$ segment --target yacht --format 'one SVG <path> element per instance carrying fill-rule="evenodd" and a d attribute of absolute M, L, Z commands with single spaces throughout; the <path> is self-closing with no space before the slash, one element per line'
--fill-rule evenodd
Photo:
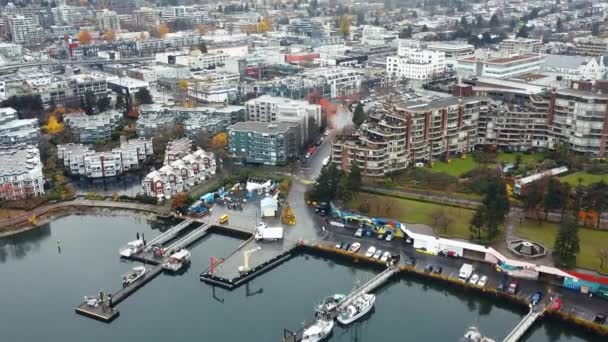
<path fill-rule="evenodd" d="M 375 295 L 371 294 L 363 294 L 353 300 L 347 307 L 339 311 L 337 318 L 338 322 L 342 324 L 347 325 L 355 321 L 369 312 L 373 307 L 376 299 Z"/>
<path fill-rule="evenodd" d="M 123 287 L 125 287 L 133 283 L 144 276 L 147 270 L 144 266 L 135 266 L 131 271 L 127 273 L 122 276 L 122 283 Z"/>
<path fill-rule="evenodd" d="M 319 312 L 328 312 L 334 309 L 346 296 L 343 294 L 334 294 L 323 299 L 317 306 L 316 311 Z"/>
<path fill-rule="evenodd" d="M 330 319 L 328 320 L 323 319 L 319 318 L 314 324 L 304 330 L 301 341 L 304 342 L 317 342 L 325 340 L 331 333 L 334 325 L 334 321 Z"/>
<path fill-rule="evenodd" d="M 182 249 L 177 252 L 171 255 L 168 259 L 163 265 L 164 269 L 175 272 L 181 269 L 183 265 L 189 262 L 191 254 L 187 249 Z"/>
<path fill-rule="evenodd" d="M 120 253 L 119 251 L 121 257 L 125 257 L 127 258 L 132 256 L 133 255 L 138 253 L 144 249 L 144 243 L 143 239 L 140 239 L 128 242 L 126 246 L 122 248 L 121 247 Z"/>

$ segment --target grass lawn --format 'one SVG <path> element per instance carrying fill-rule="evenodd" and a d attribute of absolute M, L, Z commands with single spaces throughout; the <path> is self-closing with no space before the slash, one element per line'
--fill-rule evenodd
<path fill-rule="evenodd" d="M 577 186 L 579 178 L 582 178 L 582 186 L 587 186 L 591 184 L 599 182 L 602 180 L 608 184 L 608 174 L 592 174 L 585 172 L 581 171 L 562 177 L 561 176 L 561 180 L 566 182 L 573 186 Z"/>
<path fill-rule="evenodd" d="M 443 162 L 434 162 L 433 166 L 430 170 L 433 172 L 440 172 L 445 173 L 452 176 L 459 177 L 468 172 L 476 168 L 477 164 L 473 158 L 469 154 L 465 159 L 461 159 L 456 157 L 451 159 L 449 163 Z"/>
<path fill-rule="evenodd" d="M 577 257 L 577 267 L 598 271 L 605 274 L 608 273 L 608 265 L 605 265 L 603 270 L 599 268 L 600 264 L 599 259 L 597 256 L 598 251 L 603 248 L 608 248 L 608 231 L 584 228 L 580 228 L 579 233 L 580 245 L 581 249 Z M 547 248 L 552 249 L 559 227 L 558 224 L 545 222 L 539 223 L 534 220 L 526 220 L 523 224 L 518 226 L 516 232 L 520 237 L 544 244 Z"/>
<path fill-rule="evenodd" d="M 4 219 L 18 216 L 24 213 L 25 212 L 24 210 L 8 209 L 0 208 L 0 219 Z"/>
<path fill-rule="evenodd" d="M 430 215 L 443 207 L 449 217 L 455 221 L 448 228 L 446 233 L 441 229 L 435 229 L 436 233 L 442 236 L 468 239 L 470 234 L 469 231 L 469 223 L 473 214 L 473 210 L 452 207 L 431 203 L 400 198 L 363 193 L 358 193 L 355 198 L 346 204 L 347 208 L 354 209 L 358 209 L 360 204 L 367 201 L 370 205 L 370 210 L 366 215 L 377 217 L 381 217 L 392 218 L 405 223 L 417 223 L 426 224 L 432 227 L 433 221 Z"/>
<path fill-rule="evenodd" d="M 497 161 L 502 162 L 509 164 L 514 164 L 516 159 L 516 155 L 521 155 L 522 159 L 522 164 L 528 165 L 533 161 L 538 162 L 544 159 L 544 153 L 532 153 L 528 154 L 520 152 L 516 152 L 510 153 L 501 152 L 497 154 Z"/>

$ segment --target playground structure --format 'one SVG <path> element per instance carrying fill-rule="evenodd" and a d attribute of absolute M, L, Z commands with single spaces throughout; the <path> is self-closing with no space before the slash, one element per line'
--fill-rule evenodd
<path fill-rule="evenodd" d="M 389 233 L 398 238 L 403 238 L 405 233 L 400 229 L 401 223 L 393 219 L 381 218 L 371 218 L 364 215 L 343 211 L 331 202 L 330 205 L 330 210 L 332 218 L 340 220 L 344 225 L 351 225 L 355 224 L 364 229 L 364 233 L 368 235 L 375 234 L 380 234 L 385 235 Z"/>

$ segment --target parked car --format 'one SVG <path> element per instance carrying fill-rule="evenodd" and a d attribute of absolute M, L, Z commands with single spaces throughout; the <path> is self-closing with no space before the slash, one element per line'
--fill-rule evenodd
<path fill-rule="evenodd" d="M 354 235 L 356 237 L 361 238 L 363 235 L 363 230 L 364 229 L 361 228 L 357 229 Z"/>
<path fill-rule="evenodd" d="M 389 261 L 388 260 L 391 256 L 390 252 L 386 251 L 387 252 L 384 252 L 380 259 L 380 261 L 385 262 Z"/>
<path fill-rule="evenodd" d="M 505 275 L 502 279 L 497 286 L 497 290 L 500 291 L 505 291 L 508 283 L 508 276 Z"/>
<path fill-rule="evenodd" d="M 384 238 L 384 234 L 380 233 L 377 235 L 378 240 L 383 240 Z"/>
<path fill-rule="evenodd" d="M 337 249 L 341 249 L 343 244 L 343 242 L 338 242 L 337 244 L 336 242 L 335 248 Z"/>
<path fill-rule="evenodd" d="M 424 268 L 424 271 L 428 273 L 432 272 L 433 268 L 433 265 L 430 264 L 428 265 Z"/>
<path fill-rule="evenodd" d="M 442 272 L 442 267 L 440 266 L 435 266 L 433 269 L 433 273 L 437 274 L 441 274 Z"/>
<path fill-rule="evenodd" d="M 348 251 L 351 253 L 355 253 L 360 250 L 361 244 L 357 242 L 356 242 L 355 242 L 349 247 Z"/>
<path fill-rule="evenodd" d="M 345 243 L 342 245 L 342 249 L 347 251 L 350 247 L 352 245 L 349 243 Z"/>
<path fill-rule="evenodd" d="M 518 290 L 518 282 L 514 280 L 509 283 L 509 284 L 506 291 L 511 294 L 516 294 Z"/>
<path fill-rule="evenodd" d="M 531 304 L 534 306 L 538 304 L 539 304 L 543 297 L 543 293 L 539 291 L 540 292 L 535 292 L 531 297 Z"/>
<path fill-rule="evenodd" d="M 475 273 L 470 277 L 469 282 L 469 283 L 473 284 L 477 284 L 477 283 L 479 279 L 479 275 Z"/>
<path fill-rule="evenodd" d="M 385 240 L 390 242 L 391 241 L 393 240 L 393 234 L 391 233 L 387 233 L 385 239 Z"/>
<path fill-rule="evenodd" d="M 599 313 L 595 315 L 594 322 L 598 324 L 605 324 L 607 317 L 608 316 L 604 313 Z"/>
<path fill-rule="evenodd" d="M 373 258 L 378 259 L 380 259 L 381 256 L 383 251 L 379 249 L 377 249 L 373 256 Z"/>
<path fill-rule="evenodd" d="M 416 264 L 416 259 L 417 258 L 411 257 L 406 261 L 406 265 L 408 265 L 415 266 Z"/>
<path fill-rule="evenodd" d="M 376 251 L 376 248 L 374 246 L 370 246 L 366 252 L 365 255 L 367 257 L 372 257 Z"/>
<path fill-rule="evenodd" d="M 486 286 L 488 279 L 488 277 L 484 275 L 482 275 L 477 283 L 478 286 L 482 287 Z"/>

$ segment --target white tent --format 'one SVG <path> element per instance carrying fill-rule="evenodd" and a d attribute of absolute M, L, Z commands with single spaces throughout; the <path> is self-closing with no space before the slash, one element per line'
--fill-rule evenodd
<path fill-rule="evenodd" d="M 264 217 L 275 217 L 278 210 L 278 202 L 275 198 L 271 197 L 267 197 L 261 200 L 261 216 Z"/>

